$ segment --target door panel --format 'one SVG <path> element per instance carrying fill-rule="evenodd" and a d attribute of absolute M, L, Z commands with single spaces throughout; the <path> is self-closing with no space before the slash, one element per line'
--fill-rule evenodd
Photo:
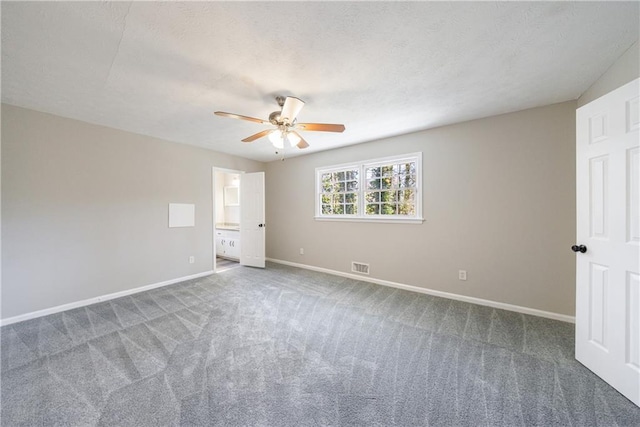
<path fill-rule="evenodd" d="M 636 273 L 627 272 L 626 294 L 627 306 L 626 312 L 627 330 L 627 352 L 626 362 L 632 368 L 640 372 L 640 275 Z"/>
<path fill-rule="evenodd" d="M 640 109 L 638 105 L 639 80 L 635 80 L 577 110 L 576 124 L 577 216 L 577 244 L 587 245 L 587 253 L 577 253 L 576 272 L 576 358 L 636 404 L 640 404 L 640 265 L 640 205 L 640 144 L 639 137 Z"/>
<path fill-rule="evenodd" d="M 636 147 L 627 151 L 627 205 L 628 209 L 627 224 L 627 243 L 636 245 L 640 244 L 640 149 Z"/>
<path fill-rule="evenodd" d="M 591 265 L 589 292 L 590 305 L 589 314 L 589 340 L 600 347 L 603 351 L 607 351 L 607 339 L 608 319 L 607 312 L 608 280 L 608 267 L 593 263 Z"/>
<path fill-rule="evenodd" d="M 608 164 L 608 156 L 601 156 L 590 159 L 590 175 L 589 183 L 591 199 L 591 203 L 589 215 L 590 221 L 591 237 L 606 239 L 608 236 L 607 232 L 608 218 Z"/>

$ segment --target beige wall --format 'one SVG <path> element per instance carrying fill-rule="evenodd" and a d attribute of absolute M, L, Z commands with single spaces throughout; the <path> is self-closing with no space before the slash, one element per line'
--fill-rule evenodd
<path fill-rule="evenodd" d="M 267 164 L 267 257 L 350 273 L 351 260 L 371 263 L 371 277 L 432 289 L 574 316 L 575 257 L 569 248 L 575 241 L 575 101 L 462 123 Z M 316 167 L 413 152 L 423 152 L 424 223 L 420 225 L 314 221 L 314 171 Z M 468 270 L 468 281 L 458 281 L 458 269 Z M 306 253 L 299 256 L 301 246 Z"/>
<path fill-rule="evenodd" d="M 640 45 L 637 40 L 595 83 L 577 99 L 577 106 L 580 107 L 633 80 L 640 77 Z"/>
<path fill-rule="evenodd" d="M 352 260 L 369 262 L 375 278 L 565 314 L 574 315 L 574 256 L 566 249 L 575 241 L 575 109 L 640 76 L 640 48 L 637 42 L 575 102 L 568 102 L 459 124 L 267 164 L 267 257 L 348 272 Z M 250 171 L 264 170 L 265 164 L 2 104 L 1 212 L 2 222 L 2 318 L 194 274 L 212 269 L 211 210 L 211 166 Z M 314 167 L 411 152 L 424 152 L 424 225 L 314 222 Z M 167 203 L 172 202 L 196 203 L 196 228 L 167 229 Z M 457 269 L 468 269 L 469 281 L 457 281 Z M 187 264 L 188 256 L 195 255 L 196 264 Z"/>
<path fill-rule="evenodd" d="M 219 153 L 2 104 L 2 319 L 38 310 L 212 270 L 212 166 L 249 171 L 264 170 L 264 164 Z M 169 202 L 196 204 L 196 226 L 192 228 L 167 228 Z M 190 255 L 195 256 L 195 264 L 187 263 Z"/>

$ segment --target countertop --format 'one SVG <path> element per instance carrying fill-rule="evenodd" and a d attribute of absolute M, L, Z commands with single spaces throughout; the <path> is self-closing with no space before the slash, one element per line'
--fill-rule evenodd
<path fill-rule="evenodd" d="M 239 231 L 239 224 L 235 223 L 218 223 L 215 225 L 216 229 L 232 230 Z"/>

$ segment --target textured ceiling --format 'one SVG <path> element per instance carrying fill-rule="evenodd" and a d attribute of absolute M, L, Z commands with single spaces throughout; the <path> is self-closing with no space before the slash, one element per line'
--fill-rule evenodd
<path fill-rule="evenodd" d="M 574 99 L 578 97 L 638 38 L 639 4 L 602 2 L 474 2 L 279 2 L 62 2 L 40 3 L 2 1 L 2 102 L 263 161 L 277 159 L 266 137 L 251 144 L 241 144 L 240 139 L 264 129 L 263 125 L 213 116 L 217 109 L 266 119 L 276 109 L 275 94 L 294 95 L 307 102 L 298 119 L 303 122 L 345 123 L 346 131 L 342 134 L 303 132 L 311 147 L 305 150 L 289 149 L 288 156 L 347 145 L 461 121 Z"/>

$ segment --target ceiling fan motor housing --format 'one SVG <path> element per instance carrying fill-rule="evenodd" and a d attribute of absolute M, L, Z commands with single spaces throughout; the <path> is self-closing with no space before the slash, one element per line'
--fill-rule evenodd
<path fill-rule="evenodd" d="M 281 112 L 279 111 L 273 111 L 269 116 L 269 122 L 274 125 L 278 126 L 278 125 L 282 124 L 281 117 Z"/>

